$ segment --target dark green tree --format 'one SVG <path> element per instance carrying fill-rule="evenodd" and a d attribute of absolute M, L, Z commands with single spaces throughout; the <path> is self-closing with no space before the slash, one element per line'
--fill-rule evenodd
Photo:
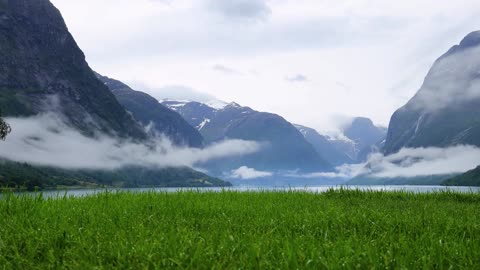
<path fill-rule="evenodd" d="M 0 119 L 0 138 L 1 140 L 5 140 L 7 135 L 11 132 L 11 129 L 10 125 L 1 118 Z M 1 112 L 0 110 L 0 114 L 1 116 Z"/>

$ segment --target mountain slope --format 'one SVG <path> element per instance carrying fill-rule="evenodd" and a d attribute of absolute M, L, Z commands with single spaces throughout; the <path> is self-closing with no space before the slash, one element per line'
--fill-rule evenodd
<path fill-rule="evenodd" d="M 110 89 L 117 99 L 133 116 L 137 121 L 141 122 L 144 126 L 148 126 L 152 124 L 151 131 L 165 135 L 178 145 L 186 145 L 192 147 L 201 147 L 203 143 L 203 138 L 197 130 L 191 126 L 177 113 L 161 104 L 156 99 L 145 93 L 139 91 L 135 91 L 125 84 L 119 81 L 97 74 L 97 77 Z"/>
<path fill-rule="evenodd" d="M 275 171 L 282 170 L 321 171 L 329 170 L 332 166 L 319 156 L 311 144 L 307 142 L 300 132 L 290 123 L 283 118 L 277 115 L 253 110 L 247 107 L 243 107 L 235 103 L 227 104 L 222 107 L 214 108 L 205 104 L 194 102 L 164 101 L 163 104 L 178 112 L 193 126 L 197 127 L 207 143 L 212 143 L 229 138 L 256 141 L 264 144 L 261 151 L 247 156 L 213 164 L 209 164 L 213 169 L 222 170 L 235 169 L 242 166 L 246 166 L 260 170 Z"/>
<path fill-rule="evenodd" d="M 370 153 L 374 152 L 378 152 L 381 144 L 386 137 L 387 131 L 385 128 L 375 126 L 371 119 L 366 118 L 362 117 L 358 117 L 353 119 L 351 124 L 345 127 L 343 131 L 345 136 L 354 142 L 355 142 L 355 149 L 356 155 L 355 159 L 357 162 L 361 162 L 365 161 Z"/>
<path fill-rule="evenodd" d="M 85 61 L 85 57 L 70 34 L 59 11 L 47 0 L 1 0 L 0 5 L 0 51 L 2 56 L 0 60 L 0 106 L 5 116 L 22 116 L 31 115 L 46 111 L 53 111 L 63 114 L 69 123 L 85 133 L 92 134 L 95 130 L 124 137 L 142 138 L 146 136 L 141 129 L 131 118 L 117 101 L 113 95 L 96 77 Z"/>
<path fill-rule="evenodd" d="M 309 143 L 313 145 L 318 154 L 331 164 L 336 166 L 340 165 L 345 164 L 355 163 L 354 154 L 354 142 L 336 140 L 320 134 L 315 130 L 301 125 L 295 125 Z"/>
<path fill-rule="evenodd" d="M 421 88 L 417 93 L 406 105 L 395 112 L 392 116 L 384 149 L 385 154 L 394 153 L 404 147 L 428 147 L 433 146 L 442 147 L 461 144 L 468 144 L 480 146 L 480 38 L 480 31 L 467 35 L 464 39 L 436 61 L 427 76 Z"/>
<path fill-rule="evenodd" d="M 480 166 L 475 169 L 467 172 L 466 173 L 452 178 L 447 180 L 442 183 L 443 185 L 452 186 L 480 186 Z"/>
<path fill-rule="evenodd" d="M 312 144 L 319 155 L 331 164 L 336 166 L 344 164 L 360 163 L 366 160 L 369 154 L 379 151 L 382 143 L 386 135 L 386 130 L 383 128 L 375 126 L 370 119 L 358 117 L 353 119 L 351 123 L 343 128 L 344 138 L 338 139 L 333 138 L 319 134 L 316 130 L 300 125 L 295 125 L 309 143 Z"/>

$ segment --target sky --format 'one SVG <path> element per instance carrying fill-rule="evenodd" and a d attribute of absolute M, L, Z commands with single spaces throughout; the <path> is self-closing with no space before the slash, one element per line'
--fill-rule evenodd
<path fill-rule="evenodd" d="M 312 127 L 322 132 L 334 131 L 347 117 L 362 116 L 369 117 L 377 124 L 387 126 L 392 113 L 407 102 L 420 87 L 429 69 L 435 60 L 469 33 L 480 29 L 480 0 L 415 0 L 395 1 L 373 0 L 121 0 L 52 0 L 63 15 L 69 29 L 84 52 L 91 67 L 99 73 L 122 81 L 159 99 L 183 97 L 203 101 L 215 98 L 229 102 L 233 101 L 257 110 L 280 114 L 291 122 Z"/>

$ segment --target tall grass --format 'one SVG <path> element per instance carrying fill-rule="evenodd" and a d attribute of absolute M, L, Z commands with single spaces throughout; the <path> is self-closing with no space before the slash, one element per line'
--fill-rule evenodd
<path fill-rule="evenodd" d="M 414 269 L 480 269 L 480 193 L 465 194 L 450 192 L 419 194 L 400 192 L 365 192 L 353 190 L 332 190 L 325 193 L 316 194 L 292 191 L 278 192 L 206 192 L 185 191 L 174 193 L 105 193 L 80 198 L 31 196 L 3 195 L 0 201 L 0 268 L 11 269 L 63 268 L 72 269 L 162 269 L 166 268 L 187 269 L 335 269 L 339 268 Z"/>

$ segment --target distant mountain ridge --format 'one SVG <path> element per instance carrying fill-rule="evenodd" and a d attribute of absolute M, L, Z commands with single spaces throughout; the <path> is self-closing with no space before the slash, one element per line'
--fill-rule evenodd
<path fill-rule="evenodd" d="M 398 151 L 404 147 L 428 147 L 432 146 L 441 147 L 463 144 L 480 146 L 480 31 L 469 33 L 459 44 L 453 47 L 436 61 L 427 75 L 421 88 L 413 98 L 404 106 L 395 112 L 392 116 L 384 149 L 385 154 L 390 154 Z"/>
<path fill-rule="evenodd" d="M 363 117 L 355 117 L 349 125 L 345 126 L 343 130 L 344 135 L 355 143 L 356 151 L 356 161 L 361 162 L 365 161 L 370 153 L 374 152 L 378 152 L 383 145 L 385 139 L 387 134 L 387 129 L 382 127 L 375 126 L 371 119 Z"/>
<path fill-rule="evenodd" d="M 223 162 L 217 162 L 211 166 L 220 170 L 236 169 L 242 166 L 247 166 L 258 170 L 269 171 L 287 170 L 296 171 L 323 171 L 331 169 L 331 165 L 318 155 L 313 147 L 293 125 L 280 116 L 274 114 L 256 111 L 248 107 L 243 107 L 236 103 L 224 104 L 215 108 L 202 103 L 196 102 L 164 100 L 163 104 L 181 114 L 190 124 L 198 129 L 207 143 L 212 143 L 226 139 L 239 139 L 255 141 L 263 143 L 263 149 L 257 153 L 240 158 Z"/>
<path fill-rule="evenodd" d="M 301 132 L 307 141 L 312 144 L 320 155 L 329 162 L 334 165 L 350 164 L 363 162 L 367 159 L 368 155 L 375 152 L 379 152 L 386 135 L 386 129 L 375 126 L 371 120 L 367 118 L 357 117 L 359 118 L 353 118 L 351 123 L 343 127 L 344 139 L 336 139 L 328 136 L 322 135 L 314 129 L 300 125 L 296 125 L 297 129 Z"/>
<path fill-rule="evenodd" d="M 338 165 L 355 163 L 356 158 L 355 147 L 355 143 L 350 140 L 341 140 L 332 138 L 321 134 L 315 130 L 311 128 L 305 126 L 299 125 L 294 125 L 298 129 L 308 142 L 312 144 L 317 152 L 321 156 L 333 165 L 338 166 Z"/>
<path fill-rule="evenodd" d="M 120 103 L 132 114 L 135 119 L 141 123 L 145 127 L 150 127 L 150 131 L 156 133 L 165 135 L 177 145 L 184 145 L 192 147 L 201 147 L 203 144 L 203 139 L 199 132 L 183 119 L 181 115 L 161 104 L 158 100 L 143 92 L 134 90 L 127 85 L 117 80 L 106 77 L 97 73 L 97 78 L 101 80 L 112 92 Z"/>

